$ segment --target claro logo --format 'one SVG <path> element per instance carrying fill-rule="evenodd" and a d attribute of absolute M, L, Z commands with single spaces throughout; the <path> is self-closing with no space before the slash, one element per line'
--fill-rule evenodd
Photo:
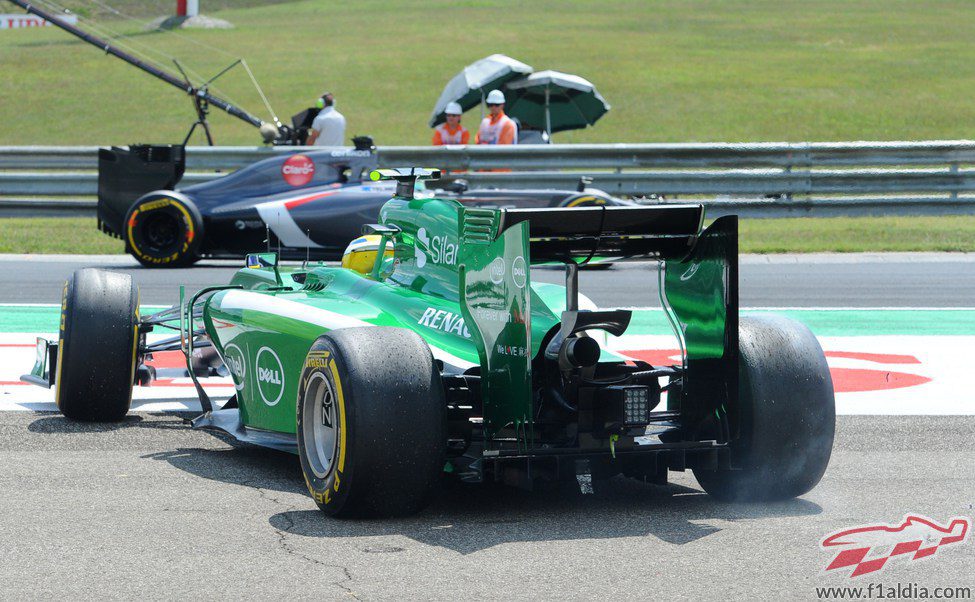
<path fill-rule="evenodd" d="M 280 359 L 274 350 L 266 346 L 260 348 L 255 359 L 255 372 L 257 379 L 257 386 L 260 396 L 267 405 L 274 406 L 280 401 L 284 390 L 284 371 Z"/>
<path fill-rule="evenodd" d="M 425 228 L 420 227 L 417 232 L 415 248 L 415 252 L 417 267 L 423 268 L 429 261 L 437 265 L 456 265 L 458 250 L 458 245 L 449 241 L 446 236 L 429 236 Z"/>
<path fill-rule="evenodd" d="M 291 186 L 302 186 L 308 183 L 313 179 L 315 172 L 315 166 L 311 159 L 305 155 L 301 154 L 297 154 L 290 157 L 282 164 L 281 173 L 284 180 Z"/>

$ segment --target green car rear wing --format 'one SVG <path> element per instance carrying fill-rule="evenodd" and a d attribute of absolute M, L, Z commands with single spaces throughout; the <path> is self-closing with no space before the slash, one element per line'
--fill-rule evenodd
<path fill-rule="evenodd" d="M 532 263 L 558 262 L 583 262 L 598 256 L 644 259 L 648 257 L 675 258 L 687 256 L 700 234 L 704 213 L 701 205 L 673 205 L 671 206 L 615 207 L 600 206 L 565 209 L 510 209 L 501 211 L 499 229 L 503 231 L 519 223 L 528 222 Z"/>
<path fill-rule="evenodd" d="M 704 213 L 701 205 L 675 205 L 671 206 L 493 210 L 464 207 L 460 210 L 458 228 L 462 244 L 458 268 L 462 311 L 478 345 L 482 369 L 485 430 L 489 437 L 512 427 L 518 435 L 519 446 L 530 444 L 531 416 L 530 264 L 560 262 L 567 264 L 567 301 L 562 323 L 576 323 L 579 314 L 576 264 L 598 257 L 660 260 L 660 301 L 671 321 L 682 351 L 684 374 L 680 395 L 668 395 L 668 411 L 680 411 L 686 424 L 704 427 L 713 419 L 734 433 L 738 417 L 725 414 L 731 396 L 737 395 L 738 321 L 737 217 L 722 217 L 702 231 Z"/>

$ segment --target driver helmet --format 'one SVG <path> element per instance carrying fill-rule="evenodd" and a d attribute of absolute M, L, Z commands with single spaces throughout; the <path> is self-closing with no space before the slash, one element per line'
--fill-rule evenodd
<path fill-rule="evenodd" d="M 375 263 L 382 237 L 378 235 L 365 235 L 351 241 L 344 253 L 342 259 L 342 267 L 367 275 L 371 273 Z M 393 246 L 387 244 L 383 257 L 389 258 L 393 256 Z"/>

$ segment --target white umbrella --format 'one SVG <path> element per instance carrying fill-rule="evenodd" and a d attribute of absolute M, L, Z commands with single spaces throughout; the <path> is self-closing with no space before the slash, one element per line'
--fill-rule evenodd
<path fill-rule="evenodd" d="M 494 89 L 500 89 L 505 82 L 532 72 L 532 67 L 505 55 L 495 54 L 470 64 L 448 82 L 438 100 L 429 121 L 430 128 L 445 121 L 444 112 L 448 103 L 457 102 L 465 111 L 482 102 L 487 93 Z"/>

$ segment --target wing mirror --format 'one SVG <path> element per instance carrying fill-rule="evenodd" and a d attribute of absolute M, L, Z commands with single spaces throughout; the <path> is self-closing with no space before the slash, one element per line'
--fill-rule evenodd
<path fill-rule="evenodd" d="M 278 265 L 278 253 L 261 253 L 247 254 L 245 260 L 245 267 L 253 269 L 257 269 L 276 268 Z"/>

